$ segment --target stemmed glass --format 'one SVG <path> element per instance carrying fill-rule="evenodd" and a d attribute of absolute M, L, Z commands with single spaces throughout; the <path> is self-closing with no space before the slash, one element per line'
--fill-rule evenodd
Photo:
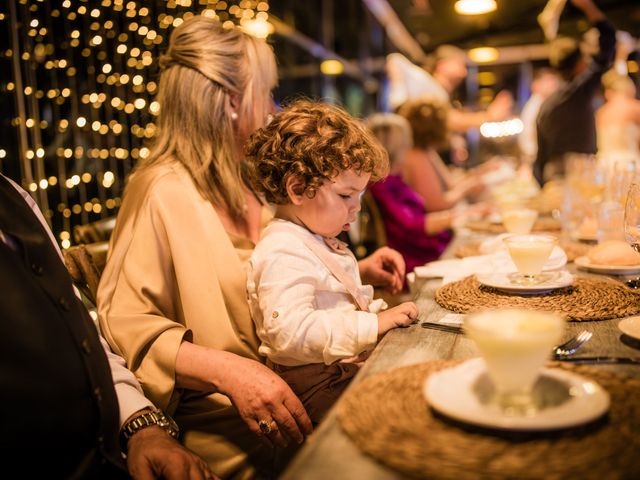
<path fill-rule="evenodd" d="M 626 200 L 624 218 L 624 229 L 625 239 L 635 251 L 640 253 L 640 184 L 633 182 L 628 191 Z M 627 285 L 633 288 L 640 288 L 640 277 L 626 281 Z"/>

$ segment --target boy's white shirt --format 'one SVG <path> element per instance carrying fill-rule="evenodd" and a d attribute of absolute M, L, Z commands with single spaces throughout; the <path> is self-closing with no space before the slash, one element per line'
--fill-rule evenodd
<path fill-rule="evenodd" d="M 361 359 L 360 354 L 372 349 L 377 341 L 378 323 L 377 312 L 387 306 L 381 299 L 373 300 L 373 286 L 362 284 L 354 255 L 334 252 L 324 242 L 322 237 L 312 233 L 303 227 L 282 219 L 274 219 L 263 232 L 261 238 L 253 252 L 247 266 L 247 287 L 250 310 L 261 342 L 259 352 L 275 363 L 287 366 L 295 366 L 316 363 L 332 364 L 336 361 L 356 361 Z M 304 243 L 303 238 L 310 239 L 325 248 L 355 280 L 357 287 L 370 301 L 369 312 L 358 311 L 345 287 L 334 277 L 322 262 Z"/>

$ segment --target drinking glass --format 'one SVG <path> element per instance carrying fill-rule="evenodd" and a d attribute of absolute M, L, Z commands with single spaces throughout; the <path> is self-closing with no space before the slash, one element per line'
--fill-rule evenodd
<path fill-rule="evenodd" d="M 531 231 L 538 216 L 538 212 L 532 209 L 520 207 L 521 208 L 504 208 L 501 215 L 503 224 L 508 233 L 515 234 L 529 234 Z"/>
<path fill-rule="evenodd" d="M 550 235 L 536 234 L 538 235 L 513 235 L 505 238 L 504 241 L 508 249 L 510 255 L 518 271 L 509 275 L 509 279 L 513 283 L 526 286 L 540 284 L 552 280 L 556 275 L 552 273 L 541 273 L 544 266 L 549 258 L 554 247 L 557 243 L 557 237 Z"/>
<path fill-rule="evenodd" d="M 552 349 L 562 336 L 565 324 L 564 318 L 556 313 L 532 310 L 516 309 L 486 311 L 469 315 L 464 322 L 464 329 L 468 336 L 473 340 L 486 364 L 488 375 L 494 386 L 494 394 L 491 401 L 507 414 L 520 415 L 529 415 L 535 412 L 537 408 L 532 395 L 533 388 L 545 361 L 549 358 Z"/>
<path fill-rule="evenodd" d="M 564 160 L 565 175 L 563 200 L 561 211 L 561 218 L 564 235 L 571 239 L 596 239 L 597 231 L 597 208 L 603 198 L 605 187 L 602 166 L 594 155 L 572 153 L 565 155 Z"/>
<path fill-rule="evenodd" d="M 640 184 L 636 183 L 632 183 L 628 191 L 625 207 L 624 218 L 624 227 L 625 239 L 632 247 L 636 251 L 640 253 Z"/>
<path fill-rule="evenodd" d="M 598 211 L 598 242 L 609 240 L 624 240 L 624 214 L 626 198 L 637 169 L 638 160 L 634 155 L 610 154 L 601 158 L 602 169 L 604 173 L 604 179 L 605 189 L 604 200 L 600 205 Z"/>

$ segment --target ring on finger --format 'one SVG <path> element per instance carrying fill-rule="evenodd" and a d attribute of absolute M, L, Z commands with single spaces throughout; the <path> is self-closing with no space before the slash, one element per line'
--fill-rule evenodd
<path fill-rule="evenodd" d="M 273 420 L 267 420 L 263 419 L 258 422 L 258 426 L 259 426 L 261 432 L 266 435 L 269 435 L 272 431 L 273 430 L 271 425 L 273 422 Z"/>

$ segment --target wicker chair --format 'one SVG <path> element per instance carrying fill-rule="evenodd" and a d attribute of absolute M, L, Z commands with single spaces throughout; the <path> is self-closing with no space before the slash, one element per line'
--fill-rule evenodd
<path fill-rule="evenodd" d="M 63 254 L 66 266 L 72 278 L 74 284 L 80 291 L 88 302 L 90 307 L 96 307 L 96 295 L 99 282 L 106 260 L 106 256 L 108 249 L 108 242 L 104 241 L 87 244 L 82 244 L 63 250 Z"/>
<path fill-rule="evenodd" d="M 74 239 L 77 244 L 88 244 L 105 241 L 109 240 L 111 234 L 115 226 L 116 218 L 115 216 L 106 218 L 90 223 L 83 225 L 76 225 L 74 228 Z"/>

